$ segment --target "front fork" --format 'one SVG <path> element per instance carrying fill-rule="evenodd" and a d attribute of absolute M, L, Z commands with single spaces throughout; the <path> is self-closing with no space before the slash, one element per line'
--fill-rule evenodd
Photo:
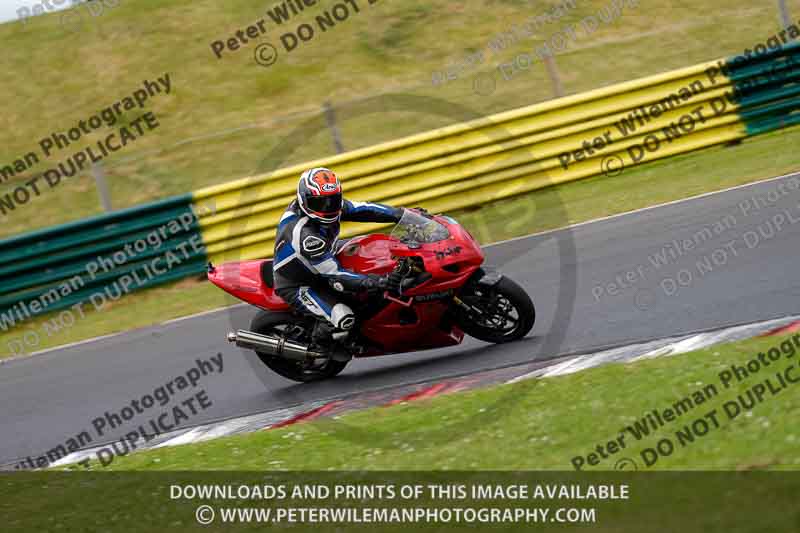
<path fill-rule="evenodd" d="M 503 274 L 494 269 L 488 267 L 478 269 L 469 280 L 465 286 L 467 290 L 474 285 L 480 285 L 488 288 L 497 284 L 502 279 Z M 468 313 L 480 316 L 484 314 L 483 310 L 474 306 L 464 301 L 455 294 L 452 300 L 454 304 Z"/>
<path fill-rule="evenodd" d="M 452 299 L 453 303 L 457 306 L 462 309 L 469 314 L 473 314 L 482 315 L 483 311 L 476 307 L 466 303 L 457 296 L 454 295 Z"/>

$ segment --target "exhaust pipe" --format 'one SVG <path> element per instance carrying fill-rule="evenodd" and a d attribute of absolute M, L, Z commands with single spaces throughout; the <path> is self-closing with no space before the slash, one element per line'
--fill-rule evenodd
<path fill-rule="evenodd" d="M 226 335 L 228 341 L 236 344 L 236 346 L 292 360 L 304 361 L 308 358 L 319 358 L 326 357 L 326 354 L 319 352 L 310 350 L 308 345 L 304 345 L 296 342 L 273 336 L 260 334 L 246 330 L 239 330 L 236 332 L 230 332 Z"/>

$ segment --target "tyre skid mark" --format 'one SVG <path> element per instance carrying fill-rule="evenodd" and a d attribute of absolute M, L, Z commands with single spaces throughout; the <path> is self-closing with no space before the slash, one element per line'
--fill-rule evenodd
<path fill-rule="evenodd" d="M 297 415 L 291 418 L 272 425 L 263 429 L 275 429 L 284 427 L 302 422 L 313 420 L 322 416 L 331 411 L 343 403 L 341 400 L 334 400 L 311 410 Z"/>

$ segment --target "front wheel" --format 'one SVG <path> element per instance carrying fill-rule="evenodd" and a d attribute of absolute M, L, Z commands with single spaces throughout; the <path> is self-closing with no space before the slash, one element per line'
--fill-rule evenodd
<path fill-rule="evenodd" d="M 347 363 L 334 360 L 329 358 L 322 364 L 318 366 L 287 359 L 269 354 L 256 351 L 257 357 L 269 368 L 276 373 L 288 379 L 299 382 L 308 382 L 317 381 L 334 377 L 344 369 Z M 261 310 L 253 319 L 251 323 L 251 331 L 256 333 L 281 337 L 305 344 L 310 343 L 311 331 L 307 323 L 298 322 L 297 318 L 288 313 L 273 313 Z"/>
<path fill-rule="evenodd" d="M 536 314 L 534 304 L 525 290 L 512 280 L 504 276 L 495 285 L 487 286 L 476 283 L 466 288 L 460 297 L 462 304 L 456 307 L 456 323 L 465 333 L 482 341 L 494 343 L 503 343 L 517 340 L 525 336 L 532 328 L 535 322 Z"/>

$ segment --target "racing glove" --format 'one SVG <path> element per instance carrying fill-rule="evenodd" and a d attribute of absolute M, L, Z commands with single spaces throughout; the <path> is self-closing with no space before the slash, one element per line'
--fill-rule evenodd
<path fill-rule="evenodd" d="M 372 274 L 367 274 L 361 282 L 361 289 L 368 292 L 386 290 L 389 286 L 389 276 Z"/>
<path fill-rule="evenodd" d="M 401 290 L 401 283 L 403 280 L 403 275 L 395 269 L 393 272 L 386 277 L 387 281 L 387 288 L 391 293 L 400 294 Z"/>
<path fill-rule="evenodd" d="M 367 274 L 361 282 L 361 289 L 369 292 L 387 290 L 391 293 L 397 294 L 401 294 L 401 287 L 404 277 L 403 273 L 397 268 L 387 275 Z"/>

